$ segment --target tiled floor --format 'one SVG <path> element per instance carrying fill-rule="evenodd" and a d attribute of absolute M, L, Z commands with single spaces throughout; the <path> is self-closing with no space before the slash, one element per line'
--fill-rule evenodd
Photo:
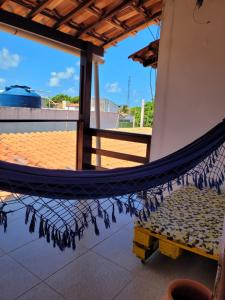
<path fill-rule="evenodd" d="M 16 219 L 15 215 L 11 223 L 9 219 L 8 234 L 4 234 L 0 226 L 0 300 L 7 300 L 15 299 L 22 300 L 87 300 L 105 300 L 109 299 L 122 300 L 126 299 L 159 300 L 164 292 L 167 285 L 170 280 L 183 277 L 197 279 L 212 288 L 216 270 L 216 263 L 193 254 L 185 253 L 178 259 L 174 261 L 156 252 L 146 265 L 142 265 L 138 259 L 131 252 L 132 240 L 132 223 L 128 216 L 120 217 L 110 230 L 105 230 L 102 225 L 100 238 L 93 236 L 93 227 L 90 227 L 83 240 L 78 244 L 75 252 L 68 250 L 62 252 L 48 244 L 43 240 L 39 240 L 36 234 L 31 235 L 23 222 L 23 217 L 21 213 Z"/>

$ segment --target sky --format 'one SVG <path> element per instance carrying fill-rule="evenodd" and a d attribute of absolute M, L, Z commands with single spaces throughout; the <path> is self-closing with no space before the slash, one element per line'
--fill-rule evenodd
<path fill-rule="evenodd" d="M 22 85 L 27 85 L 44 96 L 50 97 L 60 93 L 65 93 L 72 96 L 77 96 L 79 93 L 79 57 L 63 52 L 29 40 L 0 31 L 0 90 L 4 89 L 4 87 L 17 84 Z M 155 89 L 155 80 L 156 74 L 155 70 L 149 67 L 145 68 L 139 63 L 127 58 L 129 55 L 146 46 L 153 40 L 159 36 L 159 28 L 156 24 L 148 28 L 144 29 L 134 36 L 132 36 L 118 43 L 116 47 L 112 47 L 106 50 L 104 58 L 106 63 L 99 66 L 100 94 L 101 98 L 108 98 L 119 105 L 128 104 L 131 106 L 140 106 L 142 98 L 148 101 L 154 97 Z M 130 77 L 130 98 L 128 101 L 128 81 Z M 93 87 L 92 89 L 92 95 L 94 95 Z"/>

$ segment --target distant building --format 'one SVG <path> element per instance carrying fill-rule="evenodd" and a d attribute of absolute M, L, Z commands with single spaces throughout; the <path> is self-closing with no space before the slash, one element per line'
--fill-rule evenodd
<path fill-rule="evenodd" d="M 62 101 L 62 109 L 72 110 L 79 111 L 79 103 L 71 103 L 66 101 Z"/>
<path fill-rule="evenodd" d="M 122 113 L 120 113 L 119 118 L 119 126 L 117 127 L 122 128 L 129 128 L 134 126 L 134 116 L 128 114 Z"/>
<path fill-rule="evenodd" d="M 118 113 L 119 111 L 119 106 L 110 100 L 106 98 L 101 98 L 100 101 L 100 111 L 103 112 L 109 112 Z M 91 99 L 91 111 L 95 111 L 95 99 L 93 96 Z"/>
<path fill-rule="evenodd" d="M 103 99 L 100 99 L 100 111 L 103 112 L 119 113 L 119 106 L 110 100 L 105 98 L 101 98 Z M 73 110 L 78 111 L 79 109 L 79 103 L 71 103 L 67 101 L 62 101 L 61 103 L 57 103 L 53 106 L 56 108 L 68 110 Z M 91 99 L 91 111 L 95 111 L 95 100 L 93 96 Z"/>

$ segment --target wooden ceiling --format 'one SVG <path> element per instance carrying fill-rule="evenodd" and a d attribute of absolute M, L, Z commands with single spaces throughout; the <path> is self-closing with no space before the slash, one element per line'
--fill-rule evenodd
<path fill-rule="evenodd" d="M 24 0 L 0 0 L 0 10 L 15 14 L 26 19 L 26 22 L 31 21 L 31 24 L 36 23 L 49 27 L 56 32 L 60 32 L 65 34 L 71 38 L 90 42 L 96 46 L 106 48 L 116 44 L 119 41 L 153 23 L 160 21 L 163 0 L 135 0 L 131 1 L 125 0 L 122 1 L 108 0 Z"/>
<path fill-rule="evenodd" d="M 159 39 L 152 42 L 147 46 L 130 55 L 128 58 L 132 59 L 134 61 L 140 62 L 145 67 L 150 66 L 153 68 L 157 68 L 158 59 L 159 41 L 160 41 Z"/>

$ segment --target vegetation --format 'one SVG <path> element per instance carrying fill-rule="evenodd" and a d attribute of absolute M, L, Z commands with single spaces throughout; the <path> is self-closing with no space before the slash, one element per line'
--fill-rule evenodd
<path fill-rule="evenodd" d="M 54 107 L 58 104 L 63 102 L 61 101 L 66 101 L 72 103 L 79 103 L 79 96 L 72 97 L 65 94 L 58 94 L 52 97 L 48 100 L 47 101 L 46 105 L 49 107 Z"/>
<path fill-rule="evenodd" d="M 50 99 L 54 102 L 57 103 L 61 103 L 63 101 L 67 101 L 71 103 L 78 103 L 79 101 L 79 96 L 72 97 L 65 94 L 59 94 L 54 96 Z"/>
<path fill-rule="evenodd" d="M 119 109 L 119 112 L 124 114 L 128 114 L 129 113 L 129 109 L 128 105 L 121 105 Z"/>
<path fill-rule="evenodd" d="M 152 127 L 153 123 L 154 105 L 154 101 L 150 101 L 145 103 L 144 116 L 144 127 Z M 135 126 L 138 127 L 140 126 L 141 114 L 141 107 L 137 106 L 136 107 L 132 107 L 130 110 L 131 116 L 132 114 L 135 118 Z"/>

